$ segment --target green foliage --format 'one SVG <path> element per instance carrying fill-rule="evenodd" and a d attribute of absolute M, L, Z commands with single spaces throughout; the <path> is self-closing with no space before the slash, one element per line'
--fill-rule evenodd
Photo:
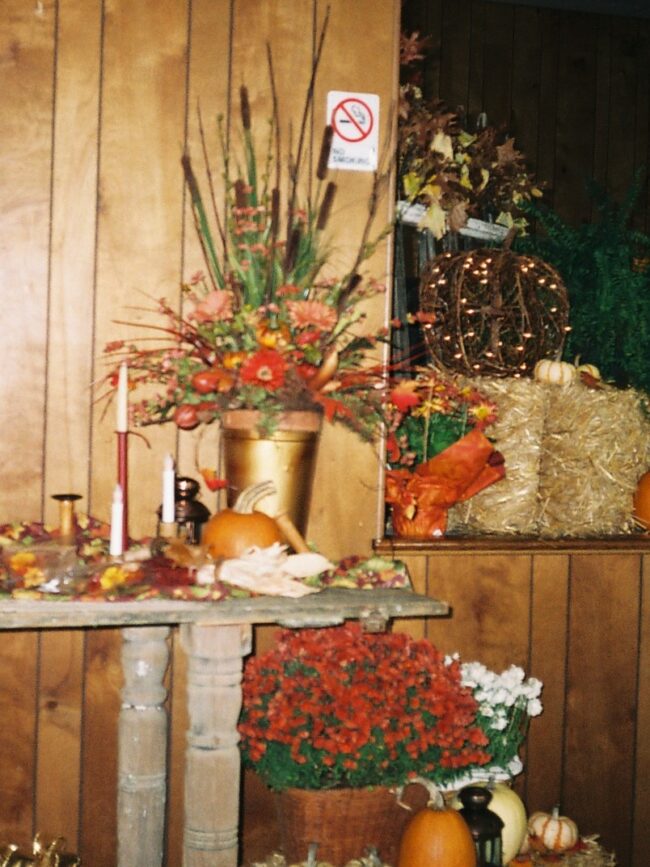
<path fill-rule="evenodd" d="M 406 435 L 409 447 L 415 454 L 415 463 L 420 464 L 440 453 L 453 444 L 470 430 L 466 412 L 459 412 L 452 415 L 432 414 L 426 419 L 407 415 L 397 430 L 397 436 Z"/>
<path fill-rule="evenodd" d="M 645 171 L 639 171 L 623 202 L 618 204 L 594 181 L 587 187 L 598 211 L 598 221 L 573 227 L 548 208 L 530 204 L 523 206 L 529 217 L 536 219 L 545 233 L 518 239 L 515 246 L 518 250 L 534 254 L 557 268 L 568 290 L 570 331 L 563 356 L 571 362 L 578 355 L 582 362 L 597 365 L 604 379 L 622 387 L 631 386 L 650 393 L 650 271 L 633 269 L 633 259 L 650 252 L 650 236 L 629 228 L 629 222 L 645 179 Z"/>

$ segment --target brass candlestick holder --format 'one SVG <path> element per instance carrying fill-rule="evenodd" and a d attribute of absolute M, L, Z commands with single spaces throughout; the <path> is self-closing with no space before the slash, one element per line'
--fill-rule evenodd
<path fill-rule="evenodd" d="M 59 504 L 59 517 L 60 543 L 63 545 L 69 545 L 74 544 L 75 538 L 75 527 L 74 520 L 75 508 L 74 504 L 77 500 L 81 499 L 81 495 L 73 493 L 52 494 L 52 498 L 56 500 Z"/>

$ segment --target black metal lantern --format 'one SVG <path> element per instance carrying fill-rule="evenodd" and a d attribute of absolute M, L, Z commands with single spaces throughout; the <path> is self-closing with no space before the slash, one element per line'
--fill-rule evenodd
<path fill-rule="evenodd" d="M 487 787 L 479 786 L 467 786 L 462 789 L 459 794 L 463 807 L 460 811 L 470 830 L 477 853 L 477 867 L 502 867 L 502 843 L 501 832 L 504 824 L 500 817 L 489 809 L 489 804 L 492 798 L 492 794 Z"/>
<path fill-rule="evenodd" d="M 178 535 L 185 539 L 189 544 L 200 544 L 202 526 L 210 516 L 210 510 L 196 498 L 200 488 L 198 481 L 189 477 L 182 476 L 175 479 L 175 520 L 178 530 Z M 159 522 L 162 514 L 162 505 L 157 511 Z"/>

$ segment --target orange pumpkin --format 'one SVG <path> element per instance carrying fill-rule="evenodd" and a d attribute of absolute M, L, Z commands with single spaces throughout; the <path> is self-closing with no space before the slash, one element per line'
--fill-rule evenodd
<path fill-rule="evenodd" d="M 458 811 L 452 808 L 435 808 L 431 804 L 415 814 L 407 823 L 400 842 L 398 867 L 476 867 L 477 861 L 475 846 L 467 824 Z"/>
<path fill-rule="evenodd" d="M 641 476 L 638 482 L 633 501 L 634 511 L 634 516 L 639 522 L 643 526 L 647 529 L 650 529 L 650 470 Z"/>
<path fill-rule="evenodd" d="M 264 548 L 285 540 L 277 522 L 268 515 L 253 508 L 257 501 L 271 492 L 267 482 L 250 486 L 242 491 L 232 508 L 226 508 L 212 516 L 205 524 L 203 528 L 201 541 L 213 558 L 237 558 L 253 546 Z"/>
<path fill-rule="evenodd" d="M 532 848 L 557 852 L 564 852 L 573 847 L 578 841 L 579 835 L 576 823 L 568 817 L 559 815 L 559 810 L 556 806 L 550 814 L 539 811 L 532 814 L 528 819 L 529 842 Z"/>

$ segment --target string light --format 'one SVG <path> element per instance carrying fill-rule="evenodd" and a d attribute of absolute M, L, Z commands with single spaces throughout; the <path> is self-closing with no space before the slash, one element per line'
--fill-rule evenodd
<path fill-rule="evenodd" d="M 444 368 L 466 372 L 498 375 L 529 375 L 538 359 L 557 355 L 569 330 L 567 294 L 558 272 L 542 260 L 518 255 L 509 250 L 490 250 L 474 249 L 470 252 L 446 252 L 436 257 L 425 272 L 421 284 L 421 309 L 436 315 L 435 325 L 424 335 L 433 360 Z"/>

